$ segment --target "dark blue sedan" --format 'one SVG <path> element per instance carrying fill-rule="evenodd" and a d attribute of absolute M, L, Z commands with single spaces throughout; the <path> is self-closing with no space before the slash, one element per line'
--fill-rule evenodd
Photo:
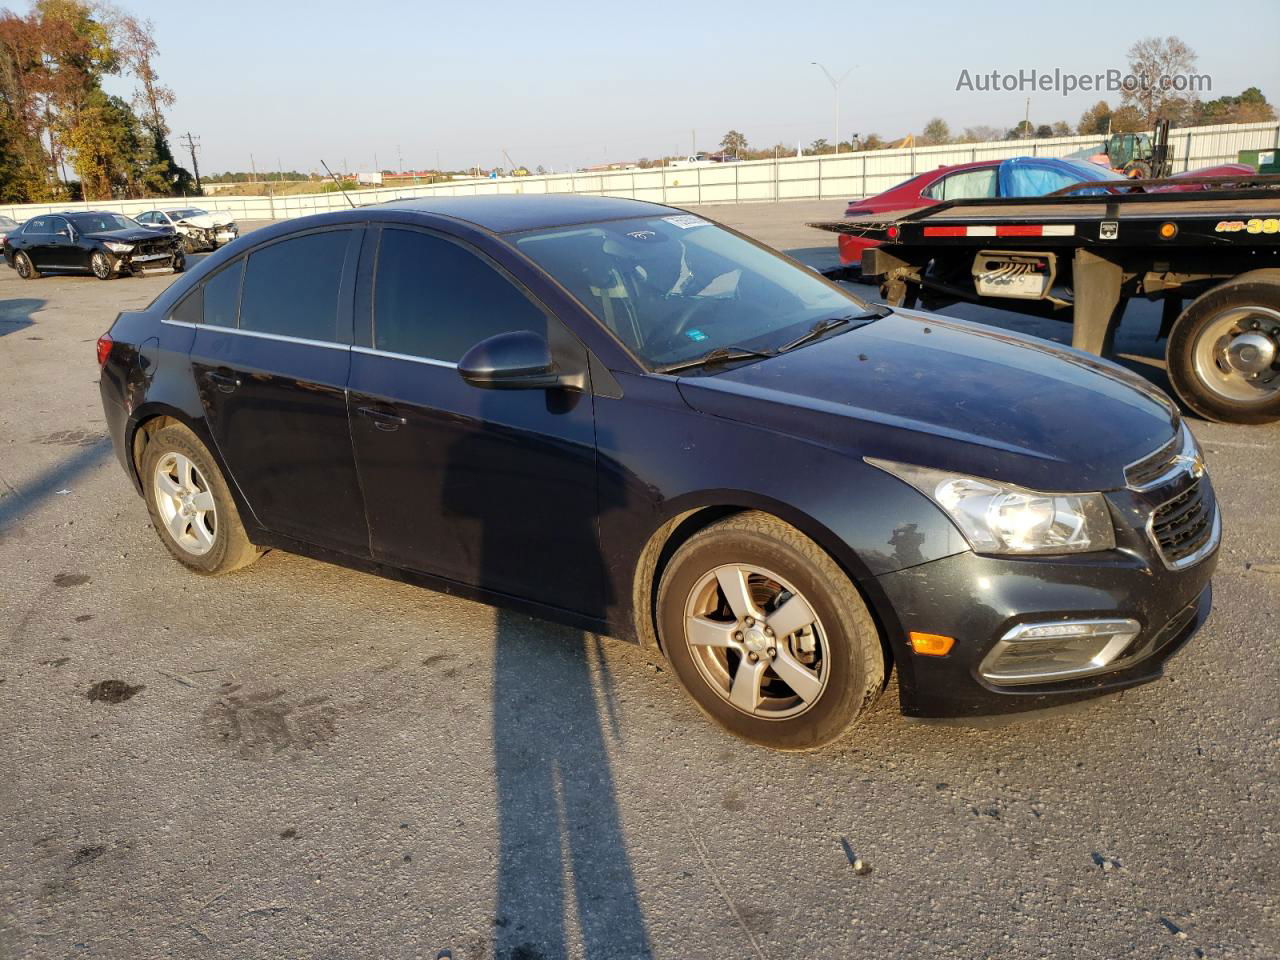
<path fill-rule="evenodd" d="M 198 573 L 227 573 L 274 547 L 504 605 L 660 649 L 700 709 L 737 735 L 778 748 L 809 748 L 834 740 L 876 699 L 896 666 L 903 712 L 919 716 L 958 716 L 1044 707 L 1153 679 L 1208 615 L 1220 516 L 1196 443 L 1165 396 L 1112 364 L 1039 341 L 931 315 L 868 304 L 802 266 L 703 216 L 632 200 L 569 196 L 448 198 L 390 204 L 283 222 L 242 237 L 211 255 L 143 310 L 122 314 L 98 344 L 103 404 L 117 453 L 171 555 Z"/>

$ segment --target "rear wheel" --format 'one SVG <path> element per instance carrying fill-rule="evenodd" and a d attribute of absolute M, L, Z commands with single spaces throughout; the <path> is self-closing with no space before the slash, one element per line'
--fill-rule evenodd
<path fill-rule="evenodd" d="M 1280 419 L 1280 270 L 1269 269 L 1249 272 L 1202 294 L 1179 316 L 1170 333 L 1167 349 L 1169 376 L 1180 399 L 1194 412 L 1212 420 L 1242 423 L 1263 423 Z"/>
<path fill-rule="evenodd" d="M 774 748 L 795 750 L 816 748 L 837 739 L 875 699 L 884 685 L 885 664 L 877 630 L 857 590 L 830 557 L 813 540 L 768 514 L 753 512 L 730 517 L 693 536 L 670 560 L 659 586 L 657 618 L 664 649 L 675 673 L 700 709 L 728 730 L 745 739 Z"/>
<path fill-rule="evenodd" d="M 187 567 L 204 574 L 221 574 L 246 566 L 256 560 L 260 552 L 248 539 L 225 481 L 210 454 L 194 433 L 180 423 L 161 428 L 151 439 L 143 453 L 140 472 L 153 525 L 169 552 Z"/>
<path fill-rule="evenodd" d="M 25 252 L 18 251 L 14 257 L 14 263 L 15 269 L 21 279 L 38 279 L 41 275 Z"/>
<path fill-rule="evenodd" d="M 94 276 L 100 280 L 108 280 L 112 278 L 114 271 L 114 265 L 109 257 L 102 251 L 98 250 L 93 252 L 90 259 L 90 267 Z"/>

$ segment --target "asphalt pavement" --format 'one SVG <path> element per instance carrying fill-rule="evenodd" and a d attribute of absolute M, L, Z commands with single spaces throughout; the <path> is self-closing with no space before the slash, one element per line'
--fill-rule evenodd
<path fill-rule="evenodd" d="M 170 279 L 48 278 L 27 283 L 0 269 L 0 957 L 365 958 L 849 958 L 1258 958 L 1280 957 L 1277 851 L 1280 731 L 1280 428 L 1193 423 L 1224 506 L 1225 529 L 1212 619 L 1158 682 L 1055 715 L 981 727 L 911 723 L 900 716 L 893 684 L 849 737 L 818 754 L 775 754 L 735 740 L 703 719 L 656 656 L 623 643 L 275 551 L 228 578 L 199 578 L 169 559 L 105 440 L 93 343 L 118 311 L 148 303 Z M 830 263 L 835 240 L 802 224 L 841 213 L 832 202 L 707 208 L 710 214 L 815 264 Z M 1126 362 L 1162 383 L 1154 308 L 1138 305 L 1118 344 Z M 954 314 L 1066 340 L 1066 327 L 968 307 Z"/>

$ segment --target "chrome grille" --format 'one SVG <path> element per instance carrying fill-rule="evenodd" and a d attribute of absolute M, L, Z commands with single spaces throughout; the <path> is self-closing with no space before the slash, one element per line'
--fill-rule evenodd
<path fill-rule="evenodd" d="M 1178 458 L 1184 444 L 1183 428 L 1166 444 L 1147 456 L 1126 467 L 1125 472 L 1126 483 L 1132 489 L 1141 491 L 1156 485 L 1179 464 Z"/>
<path fill-rule="evenodd" d="M 1198 480 L 1181 493 L 1157 507 L 1152 515 L 1149 527 L 1150 533 L 1166 565 L 1174 569 L 1189 565 L 1200 559 L 1216 533 L 1216 508 L 1205 492 L 1204 481 Z"/>

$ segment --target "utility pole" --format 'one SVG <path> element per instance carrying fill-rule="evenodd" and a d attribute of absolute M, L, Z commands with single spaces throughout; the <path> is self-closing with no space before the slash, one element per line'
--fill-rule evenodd
<path fill-rule="evenodd" d="M 257 182 L 256 166 L 253 154 L 251 152 L 250 156 L 251 166 L 251 170 L 252 182 Z"/>
<path fill-rule="evenodd" d="M 202 191 L 197 157 L 200 141 L 199 137 L 193 137 L 189 131 L 185 135 L 185 144 L 189 151 L 191 157 L 197 193 Z"/>
<path fill-rule="evenodd" d="M 1026 106 L 1024 115 L 1023 136 L 1024 138 L 1029 136 L 1029 113 L 1030 97 L 1026 97 Z"/>
<path fill-rule="evenodd" d="M 834 145 L 835 153 L 840 153 L 840 138 L 839 134 L 840 122 L 840 110 L 839 87 L 855 68 L 851 67 L 837 79 L 822 64 L 811 61 L 811 65 L 818 66 L 832 86 L 835 104 L 835 141 Z"/>

